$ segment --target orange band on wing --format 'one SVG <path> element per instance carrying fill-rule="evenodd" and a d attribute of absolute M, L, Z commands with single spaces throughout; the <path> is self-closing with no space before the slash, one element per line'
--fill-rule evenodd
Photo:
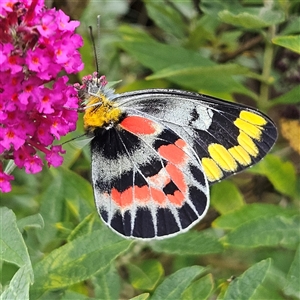
<path fill-rule="evenodd" d="M 180 207 L 182 206 L 185 199 L 185 198 L 181 191 L 178 190 L 174 192 L 174 195 L 172 195 L 168 194 L 167 197 L 171 203 Z"/>
<path fill-rule="evenodd" d="M 131 205 L 132 205 L 133 201 L 132 188 L 131 186 L 130 188 L 124 191 L 125 192 L 120 192 L 116 189 L 114 187 L 111 191 L 111 195 L 112 199 L 119 207 L 123 209 Z"/>
<path fill-rule="evenodd" d="M 168 173 L 169 173 L 171 178 L 174 183 L 182 193 L 185 193 L 187 190 L 187 184 L 186 184 L 183 172 L 179 170 L 176 166 L 171 164 L 167 164 L 166 169 Z"/>
<path fill-rule="evenodd" d="M 111 195 L 112 199 L 115 203 L 120 209 L 126 209 L 130 207 L 136 201 L 141 205 L 147 205 L 148 202 L 152 200 L 159 204 L 160 206 L 164 206 L 167 198 L 163 191 L 146 185 L 140 187 L 136 186 L 130 187 L 122 192 L 117 191 L 114 187 L 111 191 Z M 181 204 L 178 198 L 182 198 L 180 194 L 172 196 L 171 194 L 173 202 L 177 204 Z M 176 198 L 173 197 L 176 196 Z"/>
<path fill-rule="evenodd" d="M 159 147 L 158 152 L 161 156 L 170 162 L 176 165 L 180 165 L 185 164 L 186 161 L 188 157 L 184 151 L 176 145 L 172 144 L 167 144 L 169 145 L 164 145 Z M 175 142 L 178 143 L 179 140 Z"/>
<path fill-rule="evenodd" d="M 182 139 L 178 139 L 175 143 L 176 146 L 182 149 L 187 146 L 187 143 Z"/>
<path fill-rule="evenodd" d="M 153 134 L 156 132 L 155 123 L 150 120 L 143 117 L 135 116 L 128 116 L 120 123 L 121 127 L 130 132 L 136 134 L 144 134 L 148 135 L 149 134 Z"/>
<path fill-rule="evenodd" d="M 166 201 L 166 197 L 165 193 L 162 193 L 164 192 L 155 188 L 150 188 L 151 194 L 153 200 L 158 203 L 158 205 L 162 207 L 164 206 Z"/>

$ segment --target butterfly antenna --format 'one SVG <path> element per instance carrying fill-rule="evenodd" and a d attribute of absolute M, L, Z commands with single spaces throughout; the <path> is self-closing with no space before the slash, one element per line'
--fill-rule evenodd
<path fill-rule="evenodd" d="M 73 138 L 66 141 L 60 144 L 63 145 L 72 141 L 77 140 L 77 139 L 87 135 L 85 132 L 84 134 L 82 134 Z"/>
<path fill-rule="evenodd" d="M 97 18 L 97 46 L 95 46 L 96 50 L 97 61 L 99 64 L 100 60 L 100 15 L 98 15 Z M 99 71 L 98 73 L 98 77 L 100 77 Z"/>
<path fill-rule="evenodd" d="M 95 43 L 95 40 L 93 35 L 92 26 L 89 26 L 90 34 L 90 36 L 93 48 L 94 56 L 96 67 L 97 76 L 99 77 L 100 76 L 99 73 L 99 65 L 98 60 L 97 51 Z"/>

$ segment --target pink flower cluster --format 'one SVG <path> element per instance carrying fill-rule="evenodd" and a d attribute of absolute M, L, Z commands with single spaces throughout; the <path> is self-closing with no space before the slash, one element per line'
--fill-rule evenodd
<path fill-rule="evenodd" d="M 79 26 L 79 21 L 69 21 L 69 17 L 59 10 L 47 9 L 44 5 L 44 0 L 2 0 L 0 4 L 0 40 L 1 44 L 0 61 L 0 191 L 8 193 L 11 189 L 10 181 L 14 178 L 9 174 L 5 173 L 4 166 L 8 160 L 13 160 L 17 167 L 24 168 L 27 173 L 36 173 L 41 171 L 43 163 L 41 157 L 42 153 L 49 166 L 57 167 L 62 164 L 63 159 L 61 155 L 65 152 L 60 145 L 53 146 L 53 142 L 76 128 L 76 122 L 78 117 L 77 110 L 80 103 L 77 94 L 77 90 L 71 85 L 67 85 L 68 77 L 60 73 L 70 74 L 79 72 L 83 67 L 78 48 L 82 46 L 82 40 L 80 36 L 74 33 L 75 28 Z"/>

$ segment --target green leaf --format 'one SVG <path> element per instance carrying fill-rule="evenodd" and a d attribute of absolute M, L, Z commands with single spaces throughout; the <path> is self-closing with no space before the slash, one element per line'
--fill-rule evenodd
<path fill-rule="evenodd" d="M 82 220 L 83 218 L 94 210 L 93 195 L 92 188 L 89 182 L 70 170 L 61 167 L 56 169 L 50 169 L 53 176 L 53 178 L 48 187 L 42 195 L 41 198 L 41 206 L 40 211 L 45 223 L 44 229 L 37 231 L 37 235 L 42 246 L 46 246 L 49 242 L 53 242 L 57 235 L 57 229 L 54 224 L 61 222 L 64 222 L 66 217 L 66 208 L 69 202 L 70 203 L 69 199 L 72 199 L 72 208 L 69 206 L 69 213 L 70 211 L 74 214 L 77 214 L 78 219 Z"/>
<path fill-rule="evenodd" d="M 87 279 L 96 273 L 101 274 L 101 272 L 105 270 L 116 257 L 128 249 L 131 243 L 130 241 L 122 239 L 103 226 L 103 229 L 94 231 L 90 234 L 80 237 L 68 243 L 53 251 L 46 257 L 35 265 L 34 270 L 36 280 L 31 289 L 36 293 L 41 293 L 49 289 L 56 289 L 63 288 Z"/>
<path fill-rule="evenodd" d="M 183 74 L 174 74 L 174 76 L 169 77 L 169 80 L 183 87 L 210 94 L 225 92 L 227 93 L 238 92 L 246 94 L 255 97 L 255 95 L 226 73 L 219 71 L 228 68 L 227 66 L 223 67 L 219 67 L 216 63 L 201 55 L 200 52 L 188 50 L 178 46 L 173 46 L 167 45 L 153 41 L 152 42 L 148 41 L 144 42 L 138 41 L 127 41 L 126 37 L 124 37 L 124 41 L 120 43 L 120 47 L 131 54 L 136 59 L 145 66 L 149 68 L 154 72 L 158 72 L 162 70 L 167 73 L 174 70 L 171 68 L 177 68 L 176 72 L 180 72 L 180 68 L 189 68 L 193 67 L 199 74 L 190 73 L 185 71 Z M 204 73 L 208 76 L 200 76 L 199 70 L 206 67 L 211 67 Z M 233 68 L 234 72 L 238 72 L 236 67 L 234 65 Z M 177 65 L 179 61 L 181 65 Z M 217 71 L 217 77 L 215 71 Z"/>
<path fill-rule="evenodd" d="M 26 266 L 25 270 L 26 269 L 29 274 L 31 274 L 31 279 L 33 282 L 33 277 L 31 263 L 27 248 L 23 238 L 17 226 L 16 218 L 12 210 L 5 207 L 1 207 L 0 210 L 0 217 L 1 223 L 0 238 L 1 260 L 15 264 L 20 267 Z M 18 276 L 23 276 L 24 268 L 20 272 Z"/>
<path fill-rule="evenodd" d="M 214 92 L 222 92 L 230 90 L 229 88 L 224 86 L 224 81 L 226 82 L 230 76 L 237 75 L 246 75 L 250 74 L 249 70 L 245 67 L 235 64 L 224 64 L 208 66 L 198 66 L 194 64 L 189 63 L 185 64 L 174 64 L 168 67 L 158 71 L 151 75 L 147 77 L 148 80 L 159 79 L 165 78 L 175 82 L 181 82 L 181 84 L 197 90 L 201 92 L 210 91 L 214 88 Z M 218 75 L 216 78 L 216 73 Z"/>
<path fill-rule="evenodd" d="M 226 214 L 230 212 L 240 208 L 245 204 L 242 195 L 235 185 L 232 182 L 228 181 L 223 181 L 213 186 L 212 185 L 211 194 L 211 203 L 214 208 L 221 214 Z"/>
<path fill-rule="evenodd" d="M 151 43 L 155 41 L 154 40 L 147 32 L 142 29 L 138 27 L 134 27 L 129 25 L 121 25 L 118 29 L 119 32 L 122 36 L 125 41 L 133 41 L 137 42 L 138 41 L 143 42 L 147 42 Z"/>
<path fill-rule="evenodd" d="M 82 221 L 70 234 L 67 239 L 68 242 L 74 240 L 80 236 L 86 235 L 91 233 L 93 229 L 93 225 L 95 221 L 95 217 L 99 217 L 94 213 L 90 213 L 92 214 L 87 215 Z"/>
<path fill-rule="evenodd" d="M 29 288 L 32 281 L 31 280 L 32 273 L 31 266 L 29 267 L 25 265 L 23 265 L 15 274 L 10 282 L 9 286 L 7 287 L 1 295 L 1 300 L 21 300 L 19 299 L 25 300 L 29 299 Z"/>
<path fill-rule="evenodd" d="M 185 37 L 188 39 L 185 44 L 188 49 L 193 49 L 197 50 L 200 46 L 204 46 L 208 44 L 206 43 L 215 39 L 215 34 L 217 27 L 221 24 L 218 20 L 207 15 L 202 15 L 204 16 L 199 17 L 195 20 L 195 24 L 190 28 L 189 29 L 189 36 Z"/>
<path fill-rule="evenodd" d="M 298 85 L 288 92 L 276 98 L 271 100 L 270 103 L 272 106 L 278 104 L 295 104 L 300 103 L 300 96 L 299 98 L 300 92 L 300 85 Z"/>
<path fill-rule="evenodd" d="M 222 1 L 224 0 L 214 0 L 213 2 L 210 0 L 202 0 L 200 6 L 201 9 L 204 13 L 216 18 L 217 18 L 218 13 L 221 11 L 228 10 L 233 12 L 237 12 L 244 8 L 243 7 L 238 0 Z"/>
<path fill-rule="evenodd" d="M 88 297 L 85 295 L 68 290 L 65 290 L 63 296 L 59 297 L 59 300 L 69 300 L 73 299 L 80 300 L 96 300 L 96 298 L 92 298 Z M 56 298 L 49 298 L 44 300 L 51 300 L 51 299 L 55 300 L 58 298 L 54 297 Z"/>
<path fill-rule="evenodd" d="M 126 37 L 124 37 L 124 41 L 120 45 L 123 49 L 130 53 L 139 61 L 145 66 L 150 68 L 151 70 L 156 71 L 167 68 L 173 65 L 177 65 L 179 61 L 181 65 L 185 65 L 206 66 L 212 66 L 216 64 L 199 54 L 199 53 L 185 49 L 181 47 L 175 46 L 159 43 L 155 41 L 138 41 L 140 40 L 127 41 Z"/>
<path fill-rule="evenodd" d="M 130 299 L 131 300 L 145 300 L 149 299 L 150 294 L 148 293 L 144 293 L 142 294 L 141 294 L 135 297 Z"/>
<path fill-rule="evenodd" d="M 249 172 L 264 175 L 268 178 L 273 185 L 276 190 L 282 193 L 292 197 L 296 197 L 296 171 L 294 166 L 291 162 L 287 161 L 285 162 L 280 159 L 280 157 L 270 154 L 269 154 L 259 163 L 247 171 Z"/>
<path fill-rule="evenodd" d="M 194 266 L 190 267 L 186 267 L 179 270 L 166 278 L 156 289 L 151 298 L 151 300 L 162 300 L 160 299 L 169 300 L 180 299 L 182 294 L 195 278 L 204 272 L 206 269 L 200 266 Z"/>
<path fill-rule="evenodd" d="M 212 274 L 209 274 L 199 279 L 192 283 L 183 293 L 181 299 L 184 300 L 192 300 L 199 299 L 203 300 L 208 299 L 213 291 L 214 287 L 214 280 Z"/>
<path fill-rule="evenodd" d="M 147 11 L 150 17 L 155 23 L 157 26 L 166 32 L 180 39 L 185 37 L 187 33 L 187 26 L 183 21 L 182 16 L 173 6 L 169 5 L 164 5 L 156 1 L 150 0 L 146 0 L 145 3 Z"/>
<path fill-rule="evenodd" d="M 296 35 L 292 36 L 279 36 L 272 39 L 272 43 L 281 46 L 297 53 L 300 54 L 300 35 Z"/>
<path fill-rule="evenodd" d="M 202 232 L 194 231 L 189 231 L 185 233 L 166 240 L 151 242 L 150 245 L 153 250 L 158 252 L 162 252 L 170 254 L 185 255 L 202 255 L 215 253 L 219 253 L 223 251 L 223 247 L 219 241 L 219 237 L 212 230 L 200 231 Z M 182 245 L 187 245 L 186 247 L 182 247 Z"/>
<path fill-rule="evenodd" d="M 84 138 L 83 139 L 82 134 L 84 134 L 83 127 L 84 129 L 82 117 L 77 122 L 76 127 L 77 127 L 76 131 L 72 132 L 65 136 L 61 138 L 61 143 L 65 145 L 63 147 L 66 152 L 66 155 L 64 155 L 64 159 L 63 163 L 61 167 L 65 168 L 69 168 L 73 165 L 79 160 L 80 160 L 80 155 L 82 155 L 83 148 L 91 141 L 91 138 Z M 89 148 L 88 145 L 87 148 Z"/>
<path fill-rule="evenodd" d="M 121 287 L 120 277 L 117 271 L 113 265 L 111 265 L 105 272 L 101 272 L 101 274 L 97 274 L 92 278 L 92 282 L 95 288 L 94 292 L 95 294 L 95 298 L 103 300 L 120 299 L 120 295 Z"/>
<path fill-rule="evenodd" d="M 243 5 L 238 1 L 234 0 L 227 1 L 217 0 L 212 1 L 208 0 L 202 0 L 200 6 L 203 11 L 211 16 L 216 18 L 218 16 L 221 21 L 231 24 L 235 26 L 243 27 L 249 29 L 256 29 L 270 26 L 271 25 L 280 23 L 285 20 L 283 11 L 277 11 L 264 7 L 247 7 Z"/>
<path fill-rule="evenodd" d="M 286 216 L 293 215 L 296 213 L 292 210 L 288 210 L 276 205 L 260 203 L 252 203 L 254 204 L 249 204 L 240 208 L 240 209 L 219 217 L 213 222 L 213 227 L 228 230 L 236 228 L 246 223 L 260 218 L 267 217 L 271 217 L 279 215 Z"/>
<path fill-rule="evenodd" d="M 135 289 L 139 290 L 150 291 L 154 290 L 154 289 L 164 274 L 164 270 L 160 262 L 156 260 L 149 260 L 151 259 L 140 262 L 142 263 L 136 264 L 128 264 L 127 266 L 129 274 L 129 278 L 130 282 Z"/>
<path fill-rule="evenodd" d="M 227 75 L 234 75 L 247 74 L 249 70 L 245 67 L 235 64 L 226 64 L 210 66 L 200 66 L 198 67 L 194 65 L 188 64 L 187 65 L 181 64 L 177 64 L 161 70 L 147 77 L 148 81 L 149 80 L 164 78 L 170 78 L 178 76 L 210 76 L 213 74 L 222 74 L 222 72 L 226 72 Z"/>
<path fill-rule="evenodd" d="M 261 9 L 253 10 L 249 11 L 246 11 L 235 14 L 227 10 L 221 11 L 218 15 L 221 20 L 226 23 L 236 26 L 243 27 L 249 29 L 256 29 L 271 26 L 269 25 L 279 24 L 284 21 L 284 16 L 283 12 L 279 11 L 273 11 L 269 10 L 269 11 Z"/>
<path fill-rule="evenodd" d="M 267 27 L 271 25 L 282 23 L 285 20 L 283 11 L 277 11 L 271 10 L 264 8 L 247 8 L 243 7 L 242 11 L 234 12 L 226 10 L 222 11 L 218 13 L 219 18 L 224 22 L 236 26 L 243 27 L 249 29 L 257 29 Z"/>
<path fill-rule="evenodd" d="M 299 282 L 300 284 L 300 271 L 299 273 L 300 267 L 300 246 L 298 246 L 295 256 L 288 273 L 287 277 L 286 284 L 283 290 L 286 295 L 291 297 L 295 297 L 296 299 L 300 299 Z"/>
<path fill-rule="evenodd" d="M 266 217 L 252 220 L 246 223 L 245 223 L 233 230 L 224 237 L 222 239 L 226 245 L 233 247 L 242 247 L 253 248 L 265 246 L 272 247 L 283 247 L 289 249 L 295 249 L 298 245 L 300 241 L 300 218 L 299 214 L 294 216 L 278 216 Z"/>
<path fill-rule="evenodd" d="M 259 299 L 255 298 L 255 294 L 260 287 L 262 286 L 263 282 L 267 276 L 269 270 L 271 266 L 271 260 L 267 259 L 260 262 L 252 266 L 239 277 L 233 280 L 229 286 L 224 296 L 223 300 L 242 300 Z"/>
<path fill-rule="evenodd" d="M 281 34 L 286 35 L 298 34 L 300 31 L 300 17 L 295 14 L 296 15 L 289 15 L 289 19 L 287 25 L 281 30 Z"/>
<path fill-rule="evenodd" d="M 219 35 L 218 36 L 218 44 L 223 47 L 225 52 L 233 52 L 237 50 L 240 47 L 239 40 L 241 37 L 243 33 L 242 30 L 231 30 L 233 31 L 223 32 Z M 248 73 L 252 75 L 252 72 L 251 74 L 249 70 Z"/>
<path fill-rule="evenodd" d="M 121 86 L 121 87 L 117 89 L 117 92 L 120 93 L 131 91 L 141 90 L 142 89 L 161 88 L 167 88 L 169 87 L 168 83 L 164 80 L 155 80 L 151 81 L 143 80 L 135 80 L 135 81 Z"/>
<path fill-rule="evenodd" d="M 44 221 L 41 215 L 39 214 L 35 214 L 21 219 L 17 221 L 17 225 L 20 231 L 23 231 L 24 229 L 31 228 L 43 228 L 44 226 Z"/>

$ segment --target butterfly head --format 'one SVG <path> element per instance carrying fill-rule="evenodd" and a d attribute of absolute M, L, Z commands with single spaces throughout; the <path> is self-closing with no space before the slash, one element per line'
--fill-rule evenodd
<path fill-rule="evenodd" d="M 109 128 L 119 121 L 121 117 L 121 110 L 117 107 L 113 101 L 117 96 L 112 88 L 108 87 L 108 83 L 105 76 L 98 76 L 98 73 L 94 72 L 93 75 L 84 76 L 82 80 L 82 85 L 77 86 L 79 98 L 82 100 L 82 105 L 84 112 L 84 127 L 87 132 L 92 132 L 98 128 Z"/>

